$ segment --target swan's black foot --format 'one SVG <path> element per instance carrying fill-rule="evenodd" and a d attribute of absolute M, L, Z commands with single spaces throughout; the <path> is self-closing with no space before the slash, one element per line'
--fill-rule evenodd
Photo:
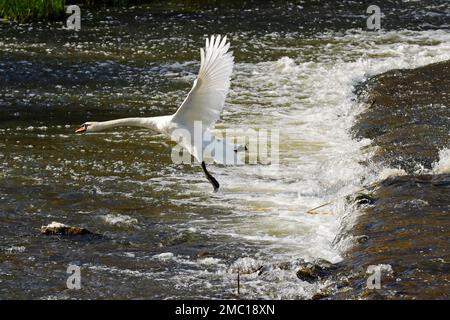
<path fill-rule="evenodd" d="M 204 172 L 206 177 L 211 184 L 213 185 L 214 191 L 215 192 L 217 192 L 220 186 L 217 180 L 207 171 L 205 162 L 203 160 L 201 163 L 201 166 Z"/>

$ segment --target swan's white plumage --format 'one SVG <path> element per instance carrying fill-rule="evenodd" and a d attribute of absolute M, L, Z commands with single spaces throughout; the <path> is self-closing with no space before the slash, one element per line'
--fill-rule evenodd
<path fill-rule="evenodd" d="M 212 36 L 211 40 L 206 39 L 205 50 L 201 49 L 200 52 L 201 63 L 199 73 L 197 78 L 194 82 L 193 86 L 187 97 L 173 116 L 173 122 L 186 127 L 192 126 L 194 121 L 201 121 L 204 129 L 211 127 L 220 117 L 230 85 L 230 77 L 232 73 L 234 62 L 232 52 L 228 52 L 230 44 L 226 42 L 226 36 L 222 38 L 220 35 L 216 37 Z"/>
<path fill-rule="evenodd" d="M 204 160 L 203 150 L 213 147 L 214 151 L 212 157 L 215 162 L 226 164 L 241 164 L 236 158 L 235 151 L 237 146 L 226 140 L 218 140 L 210 136 L 209 128 L 219 119 L 224 106 L 226 96 L 229 90 L 234 61 L 233 53 L 228 51 L 230 46 L 226 37 L 219 36 L 206 39 L 205 49 L 200 48 L 200 69 L 192 88 L 182 104 L 173 115 L 144 118 L 129 118 L 100 122 L 88 122 L 85 131 L 90 132 L 100 131 L 119 126 L 132 126 L 145 127 L 160 132 L 181 145 L 200 162 Z M 199 133 L 194 130 L 194 122 L 201 122 L 202 126 L 199 138 L 194 136 Z"/>

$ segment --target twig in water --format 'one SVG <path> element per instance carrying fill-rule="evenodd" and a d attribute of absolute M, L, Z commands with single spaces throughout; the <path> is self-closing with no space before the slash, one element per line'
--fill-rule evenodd
<path fill-rule="evenodd" d="M 309 214 L 316 214 L 318 213 L 312 211 L 316 211 L 314 210 L 321 208 L 328 205 L 332 204 L 332 202 L 328 202 L 328 203 L 323 204 L 317 207 L 311 209 L 306 212 Z"/>
<path fill-rule="evenodd" d="M 240 270 L 238 267 L 237 282 L 237 294 L 239 297 L 240 293 Z"/>
<path fill-rule="evenodd" d="M 315 210 L 331 204 L 335 201 L 341 198 L 346 197 L 350 194 L 347 194 L 347 195 L 339 197 L 331 201 L 316 207 L 308 210 L 306 213 L 311 214 L 319 214 L 316 212 L 314 212 Z M 375 186 L 378 183 L 376 182 L 356 191 L 352 192 L 352 194 L 358 193 L 371 188 Z"/>

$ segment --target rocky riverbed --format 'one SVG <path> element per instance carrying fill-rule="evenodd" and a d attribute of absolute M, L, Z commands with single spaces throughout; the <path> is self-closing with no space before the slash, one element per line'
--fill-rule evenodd
<path fill-rule="evenodd" d="M 447 202 L 445 169 L 448 139 L 447 79 L 442 64 L 420 76 L 413 71 L 391 71 L 358 87 L 359 102 L 353 86 L 387 70 L 412 68 L 450 59 L 449 4 L 447 0 L 397 1 L 381 2 L 382 31 L 367 29 L 367 9 L 373 1 L 269 1 L 216 1 L 202 7 L 173 1 L 114 8 L 81 8 L 81 31 L 66 29 L 66 18 L 53 22 L 3 23 L 0 27 L 0 299 L 236 299 L 237 287 L 241 299 L 309 299 L 367 297 L 444 297 L 446 273 L 445 239 Z M 279 132 L 279 165 L 214 166 L 210 168 L 221 184 L 221 192 L 213 193 L 199 166 L 178 165 L 171 159 L 172 143 L 146 129 L 123 129 L 81 136 L 73 134 L 82 122 L 166 115 L 175 112 L 193 85 L 200 63 L 199 49 L 209 34 L 228 35 L 236 62 L 230 93 L 214 133 L 231 132 L 240 139 L 246 130 Z M 377 265 L 382 272 L 380 290 L 365 290 L 368 266 Z M 66 285 L 72 266 L 80 267 L 81 290 L 73 290 Z M 358 244 L 349 250 L 341 234 Z M 409 106 L 398 101 L 417 101 L 421 104 Z M 340 226 L 347 226 L 351 232 L 340 232 Z"/>

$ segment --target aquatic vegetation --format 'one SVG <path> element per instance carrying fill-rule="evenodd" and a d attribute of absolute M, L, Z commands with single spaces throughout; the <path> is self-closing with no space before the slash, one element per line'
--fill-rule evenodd
<path fill-rule="evenodd" d="M 0 17 L 11 20 L 22 21 L 46 19 L 61 17 L 64 11 L 65 0 L 0 0 Z"/>
<path fill-rule="evenodd" d="M 149 0 L 145 1 L 127 0 L 81 0 L 83 1 L 79 1 L 86 5 L 91 6 L 96 6 L 101 5 L 105 6 L 105 5 L 118 7 L 119 6 L 123 6 L 134 3 L 140 3 L 149 2 Z"/>
<path fill-rule="evenodd" d="M 360 192 L 355 195 L 355 199 L 354 200 L 356 204 L 360 206 L 363 205 L 369 205 L 373 204 L 376 200 L 372 193 L 364 193 Z"/>
<path fill-rule="evenodd" d="M 66 0 L 0 0 L 0 18 L 8 20 L 24 22 L 25 21 L 58 19 L 63 17 L 65 6 L 72 4 L 81 4 L 90 7 L 108 6 L 115 7 L 122 7 L 136 4 L 151 3 L 156 1 L 146 0 L 82 0 L 66 2 Z M 196 0 L 192 0 L 188 1 L 159 1 L 158 5 L 168 9 L 176 8 L 178 12 L 181 7 L 183 12 L 193 12 L 198 10 L 206 4 L 216 3 L 220 1 Z"/>
<path fill-rule="evenodd" d="M 64 13 L 64 8 L 66 4 L 66 0 L 0 0 L 0 18 L 3 18 L 7 20 L 19 21 L 23 22 L 24 21 L 42 20 L 57 19 L 63 17 Z M 71 4 L 80 3 L 89 6 L 111 6 L 116 7 L 125 6 L 132 3 L 141 2 L 146 2 L 144 1 L 116 0 L 82 0 L 68 3 L 67 4 Z"/>
<path fill-rule="evenodd" d="M 365 83 L 367 94 L 363 90 L 359 92 L 359 97 L 372 102 L 368 108 L 359 114 L 353 127 L 353 132 L 359 137 L 371 138 L 373 146 L 378 148 L 371 161 L 377 165 L 389 165 L 393 167 L 379 174 L 383 179 L 372 192 L 360 192 L 355 195 L 353 201 L 359 206 L 363 205 L 362 212 L 350 233 L 355 241 L 355 246 L 347 250 L 341 275 L 352 274 L 342 283 L 350 283 L 351 290 L 336 294 L 340 298 L 364 298 L 375 299 L 420 297 L 427 299 L 437 299 L 445 296 L 447 289 L 445 283 L 448 272 L 436 272 L 445 268 L 446 249 L 448 245 L 448 188 L 450 181 L 448 170 L 450 152 L 444 147 L 449 144 L 448 134 L 450 126 L 448 105 L 450 101 L 447 94 L 450 77 L 450 61 L 446 60 L 412 69 L 396 69 L 374 76 Z M 380 268 L 383 279 L 383 292 L 366 287 L 369 271 L 365 266 L 374 266 Z M 420 294 L 409 288 L 413 286 L 421 288 Z"/>

